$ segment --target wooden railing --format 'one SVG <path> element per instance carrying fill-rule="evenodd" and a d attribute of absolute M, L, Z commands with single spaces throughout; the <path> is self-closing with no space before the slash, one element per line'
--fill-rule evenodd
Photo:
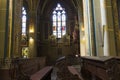
<path fill-rule="evenodd" d="M 85 77 L 85 80 L 120 80 L 120 59 L 115 57 L 81 57 L 82 62 L 82 66 L 81 73 L 84 79 Z"/>

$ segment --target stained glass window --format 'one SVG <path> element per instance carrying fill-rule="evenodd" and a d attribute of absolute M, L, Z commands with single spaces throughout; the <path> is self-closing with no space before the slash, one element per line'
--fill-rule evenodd
<path fill-rule="evenodd" d="M 23 6 L 22 8 L 22 35 L 26 35 L 26 22 L 27 18 L 26 16 L 27 12 L 26 14 L 26 10 Z"/>
<path fill-rule="evenodd" d="M 54 35 L 58 38 L 60 38 L 64 35 L 66 34 L 66 13 L 64 7 L 63 9 L 59 3 L 58 3 L 56 8 L 54 9 L 52 18 L 53 22 L 53 35 Z"/>

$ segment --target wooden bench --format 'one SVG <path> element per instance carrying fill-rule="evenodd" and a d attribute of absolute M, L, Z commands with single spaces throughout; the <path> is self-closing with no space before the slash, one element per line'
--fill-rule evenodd
<path fill-rule="evenodd" d="M 68 66 L 68 70 L 74 75 L 78 76 L 80 80 L 81 79 L 83 78 L 81 77 L 79 72 L 72 66 Z"/>
<path fill-rule="evenodd" d="M 69 65 L 67 59 L 66 61 L 66 57 L 62 57 L 58 59 L 55 65 L 55 66 L 57 69 L 57 78 L 61 80 L 82 80 L 79 74 L 79 72 L 77 72 L 77 71 L 74 67 Z"/>
<path fill-rule="evenodd" d="M 39 71 L 32 75 L 31 75 L 30 79 L 33 80 L 51 80 L 51 74 L 53 67 L 52 66 L 48 66 L 46 67 L 45 67 Z"/>

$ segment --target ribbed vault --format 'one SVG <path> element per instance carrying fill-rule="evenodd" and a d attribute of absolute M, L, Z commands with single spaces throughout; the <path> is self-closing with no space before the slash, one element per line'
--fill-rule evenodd
<path fill-rule="evenodd" d="M 67 10 L 72 12 L 76 12 L 77 10 L 76 11 L 77 5 L 76 0 L 40 0 L 39 3 L 38 11 L 39 10 L 40 10 L 40 14 L 46 14 L 46 15 L 51 13 L 51 11 L 55 8 L 57 3 L 60 3 L 62 6 L 63 7 Z"/>

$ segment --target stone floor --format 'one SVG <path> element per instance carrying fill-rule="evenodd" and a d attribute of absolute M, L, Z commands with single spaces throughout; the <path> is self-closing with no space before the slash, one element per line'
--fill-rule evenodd
<path fill-rule="evenodd" d="M 58 68 L 54 67 L 52 72 L 51 75 L 51 80 L 57 80 L 57 69 Z"/>

